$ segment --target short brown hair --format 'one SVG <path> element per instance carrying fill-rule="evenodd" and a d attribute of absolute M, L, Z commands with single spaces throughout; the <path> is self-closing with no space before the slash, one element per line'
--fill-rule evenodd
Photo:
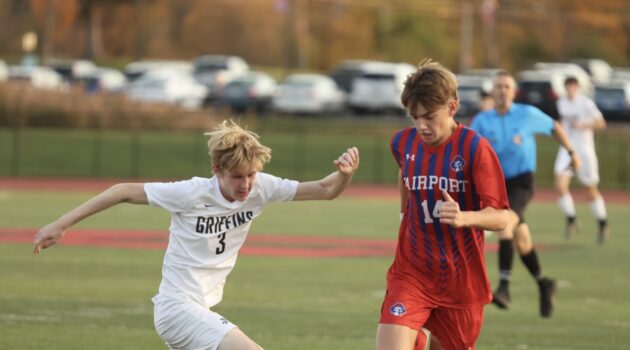
<path fill-rule="evenodd" d="M 429 59 L 425 59 L 419 64 L 416 72 L 408 77 L 405 82 L 403 91 L 401 95 L 401 101 L 404 107 L 408 110 L 413 110 L 419 103 L 428 111 L 434 111 L 443 106 L 453 99 L 458 99 L 457 92 L 457 81 L 455 75 L 449 70 L 440 64 Z"/>
<path fill-rule="evenodd" d="M 212 164 L 223 170 L 230 170 L 253 166 L 258 171 L 262 170 L 263 166 L 271 160 L 271 149 L 261 144 L 258 135 L 241 127 L 235 122 L 231 120 L 225 120 L 211 131 L 204 134 L 211 137 L 207 142 Z"/>
<path fill-rule="evenodd" d="M 573 85 L 579 85 L 578 79 L 573 76 L 570 76 L 565 79 L 564 83 L 565 87 L 567 85 L 575 84 Z"/>

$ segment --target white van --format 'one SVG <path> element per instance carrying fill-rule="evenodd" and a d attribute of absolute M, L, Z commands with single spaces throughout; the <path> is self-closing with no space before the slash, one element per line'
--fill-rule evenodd
<path fill-rule="evenodd" d="M 220 97 L 225 86 L 233 80 L 244 76 L 250 71 L 250 67 L 244 59 L 238 56 L 224 55 L 206 55 L 197 57 L 193 61 L 194 70 L 193 73 L 197 81 L 207 87 L 209 91 L 209 99 L 214 100 Z"/>
<path fill-rule="evenodd" d="M 491 93 L 493 86 L 493 78 L 485 75 L 470 75 L 458 74 L 456 76 L 458 84 L 457 90 L 460 106 L 457 112 L 457 117 L 469 118 L 475 116 L 479 111 L 479 106 L 482 95 Z"/>
<path fill-rule="evenodd" d="M 181 70 L 184 74 L 192 72 L 193 66 L 191 62 L 179 60 L 141 60 L 132 62 L 126 65 L 123 71 L 127 79 L 130 83 L 141 77 L 145 73 L 154 70 L 162 70 L 166 69 L 171 70 Z"/>
<path fill-rule="evenodd" d="M 9 66 L 9 81 L 16 82 L 22 82 L 30 84 L 31 86 L 39 89 L 58 90 L 63 90 L 65 86 L 62 76 L 54 70 L 48 67 L 40 66 Z"/>
<path fill-rule="evenodd" d="M 593 83 L 600 84 L 606 83 L 610 81 L 612 76 L 613 70 L 609 63 L 601 59 L 581 59 L 572 59 L 571 62 L 576 64 L 583 68 L 590 76 L 593 82 Z"/>
<path fill-rule="evenodd" d="M 362 114 L 368 112 L 393 112 L 400 114 L 404 112 L 404 108 L 400 100 L 405 81 L 409 75 L 413 74 L 416 70 L 415 66 L 405 63 L 393 63 L 379 62 L 368 64 L 362 67 L 365 72 L 360 76 L 354 80 L 353 87 L 347 102 L 350 109 L 357 114 Z"/>
<path fill-rule="evenodd" d="M 534 65 L 534 69 L 546 73 L 552 73 L 556 72 L 564 74 L 567 77 L 571 76 L 577 79 L 581 90 L 585 94 L 590 97 L 592 97 L 594 92 L 594 87 L 588 73 L 580 66 L 574 63 L 552 62 L 539 62 Z"/>

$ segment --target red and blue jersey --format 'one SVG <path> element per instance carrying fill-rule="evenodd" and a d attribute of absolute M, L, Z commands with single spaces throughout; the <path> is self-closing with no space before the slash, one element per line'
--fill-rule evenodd
<path fill-rule="evenodd" d="M 407 128 L 396 133 L 391 140 L 391 149 L 400 169 L 402 186 L 407 189 L 408 198 L 400 228 L 396 256 L 388 274 L 388 288 L 395 286 L 413 291 L 420 297 L 440 306 L 461 308 L 488 303 L 492 299 L 484 261 L 484 231 L 476 228 L 455 228 L 439 222 L 440 208 L 444 200 L 441 190 L 447 191 L 452 198 L 458 202 L 461 211 L 477 211 L 487 207 L 507 209 L 508 205 L 503 174 L 498 158 L 487 141 L 474 131 L 458 123 L 458 128 L 440 145 L 432 147 L 421 140 L 416 128 Z"/>

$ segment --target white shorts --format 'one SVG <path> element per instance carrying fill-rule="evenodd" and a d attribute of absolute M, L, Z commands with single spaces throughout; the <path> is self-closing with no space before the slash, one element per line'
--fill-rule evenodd
<path fill-rule="evenodd" d="M 216 350 L 226 334 L 231 330 L 237 326 L 232 323 L 220 315 L 193 302 L 188 302 L 161 297 L 154 302 L 154 324 L 157 332 L 171 350 Z"/>
<path fill-rule="evenodd" d="M 593 186 L 599 184 L 598 160 L 594 149 L 577 151 L 576 149 L 577 154 L 581 161 L 581 167 L 577 170 L 577 175 L 580 182 L 586 186 Z M 569 168 L 571 159 L 567 151 L 562 146 L 558 152 L 554 167 L 554 171 L 555 175 L 564 175 L 573 176 L 574 172 Z"/>

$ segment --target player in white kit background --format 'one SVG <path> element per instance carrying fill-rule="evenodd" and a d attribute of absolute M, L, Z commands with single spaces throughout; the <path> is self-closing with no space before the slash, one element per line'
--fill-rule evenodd
<path fill-rule="evenodd" d="M 562 126 L 567 133 L 577 155 L 581 161 L 582 165 L 577 172 L 577 176 L 580 181 L 588 190 L 591 202 L 591 209 L 598 221 L 598 242 L 603 243 L 608 234 L 607 214 L 604 200 L 598 189 L 599 178 L 598 161 L 595 149 L 593 131 L 606 128 L 606 123 L 601 113 L 592 100 L 579 92 L 580 87 L 576 78 L 570 77 L 565 80 L 566 97 L 562 97 L 558 100 L 557 105 Z M 573 198 L 569 190 L 571 179 L 574 173 L 569 167 L 570 161 L 570 155 L 564 147 L 559 148 L 554 167 L 556 187 L 560 194 L 558 203 L 567 218 L 565 234 L 568 239 L 576 230 L 576 213 Z"/>
<path fill-rule="evenodd" d="M 119 203 L 147 204 L 163 208 L 171 214 L 169 241 L 164 258 L 161 283 L 158 294 L 154 296 L 154 322 L 157 332 L 170 349 L 221 350 L 262 349 L 235 325 L 209 308 L 221 302 L 224 284 L 236 261 L 238 252 L 245 240 L 252 220 L 258 216 L 265 205 L 271 202 L 334 199 L 346 188 L 359 165 L 359 153 L 357 148 L 351 147 L 334 161 L 337 170 L 319 181 L 301 182 L 279 178 L 262 172 L 263 166 L 271 159 L 271 150 L 260 143 L 256 134 L 241 127 L 232 121 L 225 121 L 210 132 L 208 144 L 214 176 L 210 178 L 195 177 L 190 180 L 166 183 L 122 183 L 113 186 L 44 227 L 34 237 L 34 250 L 36 254 L 60 241 L 69 227 L 90 216 Z"/>

